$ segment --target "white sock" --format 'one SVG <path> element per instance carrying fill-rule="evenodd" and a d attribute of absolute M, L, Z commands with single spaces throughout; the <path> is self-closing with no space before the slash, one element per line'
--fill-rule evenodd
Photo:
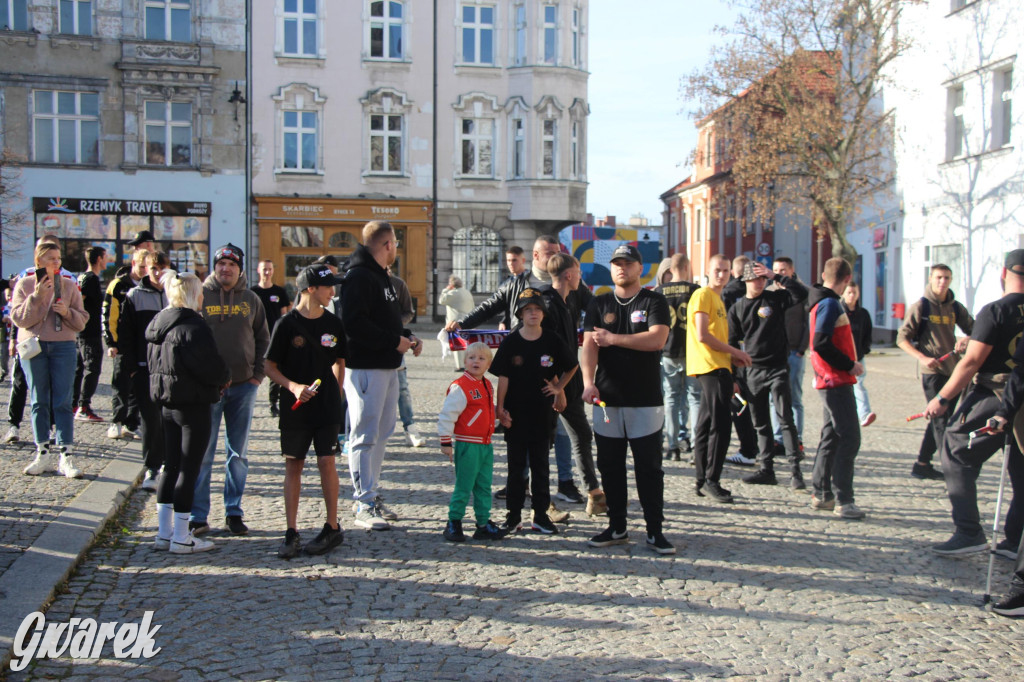
<path fill-rule="evenodd" d="M 184 544 L 188 542 L 189 526 L 190 513 L 179 513 L 175 512 L 173 515 L 173 541 L 180 544 Z"/>
<path fill-rule="evenodd" d="M 158 519 L 158 526 L 157 537 L 163 539 L 170 539 L 172 533 L 173 503 L 157 503 Z"/>

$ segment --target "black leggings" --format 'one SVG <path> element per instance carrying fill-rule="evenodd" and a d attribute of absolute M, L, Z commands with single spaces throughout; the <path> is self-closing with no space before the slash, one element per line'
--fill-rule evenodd
<path fill-rule="evenodd" d="M 206 404 L 173 407 L 163 406 L 161 412 L 165 450 L 164 472 L 161 478 L 157 495 L 157 503 L 173 503 L 175 513 L 191 513 L 195 484 L 209 442 L 211 427 L 211 406 Z"/>

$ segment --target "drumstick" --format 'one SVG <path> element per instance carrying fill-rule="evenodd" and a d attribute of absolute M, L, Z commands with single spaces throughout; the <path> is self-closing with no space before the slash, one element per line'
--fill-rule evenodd
<path fill-rule="evenodd" d="M 926 416 L 924 412 L 920 412 L 906 417 L 906 421 L 909 422 L 913 421 L 917 419 L 922 418 Z"/>
<path fill-rule="evenodd" d="M 321 383 L 320 379 L 315 379 L 313 383 L 308 387 L 311 392 L 316 393 Z M 297 400 L 292 406 L 291 408 L 293 411 L 303 404 L 302 402 Z"/>
<path fill-rule="evenodd" d="M 592 400 L 592 404 L 600 407 L 603 409 L 607 407 L 605 402 L 595 398 Z M 604 423 L 610 423 L 610 419 L 607 414 L 606 409 L 603 415 Z"/>

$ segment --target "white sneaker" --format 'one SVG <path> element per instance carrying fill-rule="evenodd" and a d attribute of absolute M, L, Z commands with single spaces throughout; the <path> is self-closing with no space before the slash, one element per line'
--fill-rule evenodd
<path fill-rule="evenodd" d="M 426 444 L 426 439 L 422 437 L 415 425 L 411 425 L 404 431 L 408 442 L 411 447 L 418 448 Z"/>
<path fill-rule="evenodd" d="M 141 485 L 142 489 L 149 492 L 156 492 L 158 485 L 158 473 L 151 470 L 147 470 L 145 477 Z"/>
<path fill-rule="evenodd" d="M 7 432 L 4 441 L 6 443 L 14 443 L 20 440 L 19 428 L 16 426 L 11 426 Z"/>
<path fill-rule="evenodd" d="M 155 550 L 166 551 L 170 548 L 171 539 L 162 538 L 158 535 L 154 537 L 153 543 L 153 547 Z"/>
<path fill-rule="evenodd" d="M 81 472 L 74 464 L 72 455 L 66 447 L 61 447 L 59 463 L 57 468 L 58 472 L 67 478 L 76 479 L 82 476 Z"/>
<path fill-rule="evenodd" d="M 133 431 L 129 429 L 125 426 L 121 426 L 120 433 L 120 437 L 126 440 L 141 440 L 141 436 L 138 430 Z"/>
<path fill-rule="evenodd" d="M 756 464 L 756 459 L 746 457 L 742 453 L 738 452 L 726 457 L 726 461 L 736 464 L 747 466 L 752 466 Z"/>
<path fill-rule="evenodd" d="M 174 554 L 189 554 L 203 552 L 211 550 L 216 547 L 214 542 L 195 537 L 190 530 L 185 543 L 179 543 L 172 540 L 170 543 L 169 551 Z"/>
<path fill-rule="evenodd" d="M 111 439 L 117 439 L 121 438 L 121 426 L 115 423 L 110 425 L 107 430 L 107 437 Z"/>
<path fill-rule="evenodd" d="M 48 447 L 42 447 L 37 450 L 36 458 L 29 465 L 24 468 L 23 473 L 27 475 L 39 475 L 47 472 L 56 471 L 58 466 L 55 463 L 55 455 L 50 452 Z"/>

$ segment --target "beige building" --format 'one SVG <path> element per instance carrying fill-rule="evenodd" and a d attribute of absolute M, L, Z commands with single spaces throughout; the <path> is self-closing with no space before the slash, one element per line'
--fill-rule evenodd
<path fill-rule="evenodd" d="M 584 218 L 586 202 L 587 0 L 439 0 L 437 33 L 438 75 L 437 130 L 438 186 L 437 253 L 432 252 L 431 216 L 434 100 L 432 92 L 434 33 L 431 3 L 370 0 L 268 0 L 274 11 L 260 11 L 253 18 L 253 185 L 260 255 L 276 260 L 281 283 L 291 284 L 299 268 L 326 252 L 345 257 L 355 247 L 362 224 L 369 218 L 390 218 L 402 235 L 397 273 L 408 282 L 421 314 L 433 313 L 433 278 L 443 286 L 452 271 L 476 294 L 489 294 L 503 278 L 503 249 L 515 243 L 528 249 L 537 234 L 550 233 Z"/>
<path fill-rule="evenodd" d="M 241 244 L 245 238 L 245 104 L 232 102 L 232 93 L 245 78 L 245 0 L 0 0 L 0 143 L 22 161 L 19 204 L 1 208 L 29 215 L 27 224 L 15 228 L 21 240 L 4 239 L 3 272 L 30 265 L 32 241 L 42 233 L 56 233 L 63 241 L 65 266 L 78 272 L 85 269 L 84 250 L 94 243 L 123 258 L 131 253 L 125 242 L 142 230 L 150 230 L 180 270 L 206 273 L 210 248 L 228 240 Z"/>

